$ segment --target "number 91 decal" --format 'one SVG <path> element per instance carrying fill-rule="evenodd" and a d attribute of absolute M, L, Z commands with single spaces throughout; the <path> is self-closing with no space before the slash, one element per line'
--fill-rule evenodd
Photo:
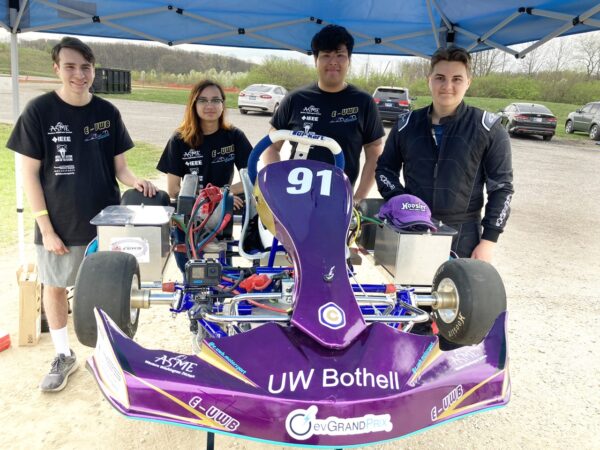
<path fill-rule="evenodd" d="M 310 191 L 313 187 L 313 181 L 319 184 L 319 180 L 314 181 L 313 173 L 310 169 L 303 167 L 298 167 L 289 172 L 288 179 L 289 185 L 286 190 L 289 194 L 295 195 L 304 194 Z M 320 179 L 320 195 L 325 196 L 330 196 L 331 188 L 332 174 L 332 170 L 322 170 L 316 173 L 316 177 Z"/>

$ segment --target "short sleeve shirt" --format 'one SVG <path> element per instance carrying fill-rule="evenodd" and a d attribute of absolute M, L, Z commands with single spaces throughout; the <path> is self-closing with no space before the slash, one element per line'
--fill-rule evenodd
<path fill-rule="evenodd" d="M 66 245 L 87 245 L 96 235 L 96 228 L 88 222 L 106 206 L 120 203 L 120 193 L 116 178 L 114 160 L 115 156 L 133 147 L 133 143 L 122 121 L 119 111 L 109 102 L 95 95 L 86 106 L 74 106 L 66 103 L 53 91 L 31 101 L 20 116 L 8 140 L 7 147 L 21 154 L 41 161 L 40 180 L 51 222 L 55 231 Z M 42 244 L 41 233 L 36 223 L 35 232 L 35 244 Z"/>
<path fill-rule="evenodd" d="M 209 183 L 221 187 L 232 182 L 234 171 L 234 166 L 240 169 L 245 168 L 252 148 L 250 143 L 243 132 L 235 127 L 230 129 L 220 129 L 216 132 L 205 136 L 202 144 L 197 148 L 193 148 L 182 140 L 177 132 L 169 140 L 157 165 L 157 169 L 164 173 L 169 173 L 183 178 L 187 174 L 195 174 L 199 176 L 199 184 L 204 187 Z"/>
<path fill-rule="evenodd" d="M 371 96 L 351 85 L 339 92 L 333 93 L 323 91 L 316 84 L 294 91 L 285 97 L 272 119 L 270 124 L 277 129 L 299 130 L 332 138 L 341 146 L 345 159 L 345 172 L 353 185 L 357 180 L 360 169 L 360 156 L 363 145 L 368 144 L 384 136 L 384 129 L 376 106 Z M 333 157 L 328 149 L 322 147 L 310 148 L 308 158 L 333 163 Z"/>

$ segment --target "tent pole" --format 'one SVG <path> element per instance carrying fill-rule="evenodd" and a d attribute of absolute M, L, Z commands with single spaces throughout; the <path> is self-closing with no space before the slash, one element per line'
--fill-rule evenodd
<path fill-rule="evenodd" d="M 18 242 L 19 260 L 20 264 L 25 264 L 25 246 L 24 242 L 23 191 L 22 166 L 22 159 L 21 155 L 15 152 L 15 173 L 16 195 L 17 228 L 18 232 Z M 18 40 L 16 31 L 13 27 L 11 34 L 11 66 L 12 88 L 12 100 L 13 122 L 16 123 L 20 113 L 18 75 L 19 75 Z M 10 12 L 16 16 L 16 11 L 12 8 Z"/>

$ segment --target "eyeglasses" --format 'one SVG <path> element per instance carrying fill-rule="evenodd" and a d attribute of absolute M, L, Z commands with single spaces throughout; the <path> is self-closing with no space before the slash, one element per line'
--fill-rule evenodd
<path fill-rule="evenodd" d="M 195 101 L 199 104 L 204 106 L 210 103 L 211 104 L 216 106 L 224 103 L 224 100 L 221 98 L 215 98 L 209 99 L 201 97 Z"/>

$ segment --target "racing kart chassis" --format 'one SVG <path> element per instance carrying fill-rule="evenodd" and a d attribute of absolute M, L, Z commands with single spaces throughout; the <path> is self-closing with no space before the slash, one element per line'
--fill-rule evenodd
<path fill-rule="evenodd" d="M 221 284 L 207 283 L 209 264 L 198 259 L 199 283 L 194 285 L 189 276 L 183 283 L 171 283 L 162 293 L 141 285 L 136 258 L 127 253 L 100 252 L 86 256 L 78 277 L 74 310 L 78 339 L 96 348 L 87 365 L 110 404 L 126 416 L 199 428 L 211 433 L 222 433 L 278 444 L 339 448 L 372 444 L 392 440 L 471 413 L 506 405 L 510 396 L 506 334 L 506 295 L 499 275 L 489 264 L 467 259 L 449 260 L 438 269 L 429 292 L 416 292 L 414 288 L 398 285 L 351 284 L 346 264 L 346 236 L 352 213 L 352 189 L 340 166 L 344 167 L 340 149 L 326 138 L 277 132 L 259 143 L 250 157 L 248 175 L 260 219 L 291 256 L 292 268 L 257 267 L 252 274 L 276 280 L 267 290 L 242 292 L 242 270 L 236 281 L 237 268 L 217 267 Z M 173 313 L 187 313 L 194 334 L 192 355 L 143 348 L 133 341 L 141 308 L 167 303 Z M 336 156 L 336 167 L 316 161 L 294 160 L 272 164 L 257 173 L 256 164 L 261 152 L 274 140 L 290 138 L 328 146 Z M 418 335 L 410 332 L 415 324 L 433 321 L 439 334 Z M 113 301 L 99 301 L 90 286 L 103 286 Z M 95 317 L 97 328 L 90 331 L 91 316 Z"/>

